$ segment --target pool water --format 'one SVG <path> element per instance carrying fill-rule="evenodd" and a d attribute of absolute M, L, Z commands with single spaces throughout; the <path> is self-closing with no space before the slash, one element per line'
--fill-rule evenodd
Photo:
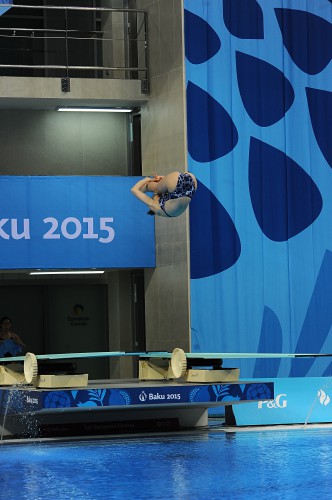
<path fill-rule="evenodd" d="M 246 431 L 227 433 L 217 428 L 204 432 L 163 436 L 114 438 L 86 441 L 62 442 L 55 441 L 0 445 L 1 463 L 0 488 L 0 498 L 8 500 L 31 499 L 69 500 L 74 499 L 138 499 L 199 500 L 230 499 L 292 499 L 296 500 L 317 499 L 323 500 L 332 498 L 332 429 L 312 429 L 308 428 L 293 430 Z"/>

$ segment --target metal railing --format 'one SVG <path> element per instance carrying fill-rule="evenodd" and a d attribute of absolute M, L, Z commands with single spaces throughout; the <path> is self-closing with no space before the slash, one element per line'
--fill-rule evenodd
<path fill-rule="evenodd" d="M 118 9 L 98 7 L 74 7 L 18 5 L 8 4 L 11 8 L 0 17 L 0 76 L 36 76 L 70 78 L 111 78 L 148 80 L 147 39 L 147 11 L 138 9 Z M 6 3 L 0 5 L 6 8 Z"/>

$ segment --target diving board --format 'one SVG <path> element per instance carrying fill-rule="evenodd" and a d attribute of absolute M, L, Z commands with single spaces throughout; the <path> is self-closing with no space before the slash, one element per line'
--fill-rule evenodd
<path fill-rule="evenodd" d="M 116 351 L 105 351 L 100 352 L 92 352 L 70 353 L 48 354 L 36 355 L 37 360 L 61 360 L 68 359 L 91 358 L 118 357 L 132 356 L 145 357 L 154 357 L 161 358 L 159 357 L 171 358 L 172 353 L 168 352 L 138 352 Z M 0 358 L 0 363 L 7 362 L 25 361 L 25 356 L 14 356 L 12 357 L 4 357 Z"/>
<path fill-rule="evenodd" d="M 309 358 L 332 357 L 332 353 L 229 353 L 225 352 L 195 353 L 189 352 L 185 354 L 188 359 L 203 359 L 207 360 L 222 359 L 248 359 L 299 358 Z M 164 351 L 143 351 L 139 352 L 121 351 L 103 351 L 101 352 L 62 353 L 56 354 L 46 354 L 36 355 L 37 360 L 61 360 L 68 359 L 116 357 L 130 357 L 128 356 L 143 358 L 172 358 L 172 352 Z M 0 363 L 17 362 L 25 360 L 25 356 L 14 356 L 12 357 L 4 357 L 0 358 Z"/>
<path fill-rule="evenodd" d="M 8 387 L 0 387 L 0 415 L 4 417 L 0 429 L 4 443 L 7 439 L 28 437 L 37 438 L 82 436 L 136 432 L 147 432 L 206 427 L 208 423 L 208 412 L 221 406 L 225 407 L 225 426 L 231 428 L 244 426 L 280 423 L 331 422 L 329 403 L 332 394 L 329 389 L 331 381 L 323 378 L 310 380 L 306 379 L 238 380 L 235 368 L 221 368 L 223 359 L 292 358 L 309 358 L 332 357 L 332 353 L 190 353 L 176 347 L 173 351 L 112 351 L 77 353 L 41 354 L 28 353 L 24 356 L 0 358 L 0 370 L 11 372 L 12 368 L 18 368 L 23 377 L 14 384 L 1 384 Z M 82 358 L 112 358 L 123 357 L 136 357 L 140 366 L 140 371 L 151 375 L 128 380 L 88 381 L 74 385 L 72 381 L 62 385 L 58 375 L 53 375 L 56 385 L 43 385 L 39 382 L 44 375 L 38 375 L 38 366 L 43 371 L 43 360 L 61 361 Z M 16 361 L 24 363 L 24 375 L 21 367 Z"/>
<path fill-rule="evenodd" d="M 24 362 L 24 376 L 21 383 L 34 385 L 38 387 L 39 361 L 53 361 L 96 358 L 133 357 L 138 358 L 139 372 L 139 379 L 144 380 L 161 380 L 182 379 L 187 382 L 204 382 L 215 383 L 239 380 L 239 368 L 222 368 L 223 359 L 260 358 L 297 358 L 328 357 L 332 356 L 330 353 L 213 353 L 186 353 L 180 348 L 175 348 L 172 352 L 164 351 L 145 351 L 141 352 L 129 351 L 111 351 L 76 353 L 45 354 L 37 355 L 29 352 L 24 356 L 2 357 L 0 363 L 5 371 L 8 371 L 8 363 L 17 362 Z M 48 378 L 56 382 L 57 374 L 53 374 Z M 74 384 L 75 374 L 70 380 L 70 384 Z M 4 385 L 6 385 L 6 374 L 4 374 Z M 56 383 L 62 383 L 59 378 Z M 81 384 L 77 377 L 77 383 Z"/>

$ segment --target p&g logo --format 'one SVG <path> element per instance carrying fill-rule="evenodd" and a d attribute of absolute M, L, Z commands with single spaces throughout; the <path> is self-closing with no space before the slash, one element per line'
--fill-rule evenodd
<path fill-rule="evenodd" d="M 274 408 L 285 408 L 287 407 L 287 403 L 286 394 L 279 394 L 274 400 L 270 401 L 259 401 L 258 404 L 258 409 L 262 409 L 264 404 L 267 408 L 271 409 Z"/>

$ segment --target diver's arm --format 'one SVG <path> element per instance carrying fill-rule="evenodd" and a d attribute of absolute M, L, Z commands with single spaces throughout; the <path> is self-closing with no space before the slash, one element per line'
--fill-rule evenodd
<path fill-rule="evenodd" d="M 145 194 L 147 190 L 147 186 L 150 181 L 151 183 L 151 178 L 147 177 L 146 178 L 139 180 L 131 189 L 132 194 L 145 204 L 151 209 L 155 208 L 156 206 L 156 201 L 152 198 Z"/>
<path fill-rule="evenodd" d="M 164 216 L 164 214 L 160 207 L 158 201 L 155 197 L 151 198 L 151 197 L 145 194 L 147 184 L 152 181 L 149 177 L 146 178 L 139 181 L 131 188 L 131 192 L 142 202 L 148 206 L 150 210 L 151 210 L 157 215 Z"/>

